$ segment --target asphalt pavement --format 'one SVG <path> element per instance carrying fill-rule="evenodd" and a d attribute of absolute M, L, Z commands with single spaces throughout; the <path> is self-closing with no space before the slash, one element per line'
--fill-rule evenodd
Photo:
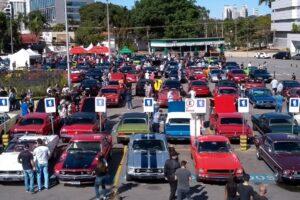
<path fill-rule="evenodd" d="M 139 200 L 164 200 L 168 199 L 169 189 L 169 185 L 163 181 L 139 181 L 127 182 L 125 174 L 127 150 L 124 151 L 124 146 L 119 144 L 115 144 L 112 159 L 110 162 L 110 174 L 115 186 L 118 190 L 118 199 Z M 263 183 L 267 184 L 268 190 L 268 198 L 272 200 L 298 200 L 300 195 L 300 186 L 285 184 L 279 185 L 275 183 L 273 173 L 264 161 L 256 160 L 255 149 L 253 145 L 246 151 L 241 151 L 238 144 L 231 144 L 240 159 L 246 172 L 251 175 L 251 185 L 257 190 L 258 183 Z M 51 200 L 90 200 L 95 199 L 94 189 L 92 185 L 82 186 L 72 186 L 60 184 L 53 182 L 53 186 L 49 190 L 40 192 L 32 195 L 28 193 L 25 193 L 23 183 L 12 183 L 6 184 L 0 183 L 0 200 L 15 200 L 19 199 L 30 200 L 40 199 Z M 265 60 L 239 58 L 227 58 L 230 60 L 247 65 L 250 60 L 253 65 L 263 64 L 264 61 L 268 62 L 268 68 L 271 73 L 275 72 L 277 79 L 281 80 L 286 79 L 291 79 L 291 74 L 295 73 L 298 79 L 300 76 L 300 61 Z M 193 180 L 191 186 L 192 196 L 194 200 L 224 200 L 224 184 L 210 183 L 201 183 L 197 182 L 193 174 Z M 109 108 L 107 112 L 110 122 L 108 128 L 110 131 L 123 113 L 135 111 L 142 111 L 142 98 L 135 97 L 133 101 L 134 107 L 133 111 L 128 111 L 126 107 L 120 108 Z M 179 159 L 183 159 L 188 161 L 188 167 L 194 175 L 194 170 L 193 161 L 191 160 L 189 144 L 172 144 L 180 154 Z M 251 108 L 249 114 L 244 114 L 249 123 L 251 114 L 262 113 L 272 111 L 265 109 L 255 109 Z M 214 133 L 208 130 L 207 133 L 212 134 Z M 213 89 L 213 83 L 209 86 Z M 205 119 L 208 120 L 208 114 Z"/>

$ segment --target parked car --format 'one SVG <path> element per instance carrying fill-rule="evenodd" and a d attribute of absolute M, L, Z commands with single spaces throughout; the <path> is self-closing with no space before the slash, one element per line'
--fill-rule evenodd
<path fill-rule="evenodd" d="M 276 134 L 270 133 L 272 134 L 267 134 L 260 137 L 255 140 L 255 144 L 257 151 L 256 155 L 259 160 L 264 160 L 267 165 L 273 170 L 275 176 L 275 180 L 279 183 L 285 181 L 291 182 L 292 181 L 300 181 L 300 161 L 299 157 L 300 149 L 300 137 L 295 135 L 285 134 L 276 133 Z"/>
<path fill-rule="evenodd" d="M 292 80 L 283 80 L 278 83 L 282 83 L 283 86 L 282 95 L 286 97 L 289 90 L 293 88 L 297 88 L 300 87 L 300 83 L 298 81 Z"/>
<path fill-rule="evenodd" d="M 293 60 L 300 60 L 300 54 L 297 54 L 293 56 L 290 58 Z"/>
<path fill-rule="evenodd" d="M 8 182 L 17 181 L 23 181 L 24 179 L 23 169 L 22 164 L 18 162 L 18 158 L 19 154 L 25 147 L 25 145 L 29 145 L 29 151 L 33 151 L 36 146 L 37 140 L 38 138 L 42 139 L 47 147 L 49 148 L 50 152 L 50 158 L 55 157 L 57 156 L 56 148 L 59 142 L 59 137 L 56 135 L 50 135 L 46 136 L 42 135 L 23 135 L 25 136 L 17 137 L 13 138 L 9 143 L 7 147 L 4 152 L 0 155 L 0 181 Z"/>
<path fill-rule="evenodd" d="M 211 70 L 209 74 L 209 78 L 212 83 L 215 83 L 219 81 L 220 80 L 226 80 L 227 78 L 224 72 L 225 71 L 223 71 L 219 69 L 215 69 Z"/>
<path fill-rule="evenodd" d="M 173 101 L 181 101 L 182 99 L 181 94 L 180 96 L 180 91 L 177 89 L 173 89 L 165 88 L 161 90 L 160 90 L 158 94 L 157 103 L 160 107 L 168 107 L 168 92 L 171 91 L 172 91 L 173 97 Z"/>
<path fill-rule="evenodd" d="M 170 158 L 169 154 L 168 145 L 165 135 L 161 134 L 136 134 L 131 136 L 128 146 L 127 160 L 126 169 L 126 180 L 130 181 L 133 179 L 164 179 L 164 165 L 166 160 Z"/>
<path fill-rule="evenodd" d="M 90 79 L 94 79 L 100 81 L 102 81 L 102 74 L 103 74 L 101 70 L 102 69 L 96 68 L 91 68 L 93 69 L 89 69 L 86 74 L 85 77 L 85 78 Z"/>
<path fill-rule="evenodd" d="M 283 60 L 287 59 L 291 59 L 291 57 L 290 52 L 281 51 L 273 55 L 273 58 L 278 59 L 285 59 Z"/>
<path fill-rule="evenodd" d="M 87 184 L 94 183 L 95 177 L 94 171 L 97 165 L 99 156 L 102 155 L 106 160 L 111 157 L 112 149 L 112 136 L 108 134 L 102 133 L 100 134 L 82 134 L 74 136 L 71 140 L 66 149 L 62 154 L 59 160 L 55 165 L 54 170 L 55 174 L 59 181 L 59 182 L 74 185 Z"/>
<path fill-rule="evenodd" d="M 230 70 L 227 74 L 228 81 L 229 80 L 231 80 L 235 82 L 236 83 L 240 83 L 245 82 L 248 78 L 244 71 L 240 69 L 232 69 L 234 70 Z"/>
<path fill-rule="evenodd" d="M 234 82 L 230 80 L 220 80 L 220 81 L 216 83 L 215 88 L 216 89 L 219 87 L 232 87 L 237 89 L 238 87 L 238 85 Z"/>
<path fill-rule="evenodd" d="M 99 91 L 101 87 L 101 83 L 97 80 L 93 79 L 84 79 L 80 84 L 79 88 L 79 92 L 83 92 L 84 91 L 89 94 L 93 96 L 97 96 Z"/>
<path fill-rule="evenodd" d="M 267 83 L 270 83 L 272 81 L 272 77 L 267 70 L 263 69 L 258 69 L 250 71 L 249 76 L 250 79 L 258 79 L 262 80 Z"/>
<path fill-rule="evenodd" d="M 248 90 L 254 88 L 265 88 L 265 86 L 266 86 L 264 81 L 260 79 L 249 79 L 245 82 L 244 86 L 245 90 Z"/>
<path fill-rule="evenodd" d="M 254 105 L 252 106 L 255 108 L 275 108 L 276 104 L 275 98 L 274 98 L 272 93 L 270 89 L 264 88 L 253 88 L 245 91 L 246 95 L 249 99 L 250 103 Z"/>
<path fill-rule="evenodd" d="M 132 113 L 124 113 L 122 117 L 118 124 L 116 124 L 113 130 L 113 131 L 117 137 L 117 142 L 120 143 L 124 142 L 128 142 L 130 136 L 138 133 L 142 133 L 146 134 L 150 133 L 149 121 L 148 116 L 146 113 L 142 113 L 134 112 Z"/>
<path fill-rule="evenodd" d="M 254 57 L 260 59 L 267 59 L 272 57 L 267 53 L 263 52 L 257 52 Z"/>
<path fill-rule="evenodd" d="M 71 75 L 70 75 L 72 83 L 79 83 L 85 78 L 85 74 L 82 72 L 78 70 L 74 70 L 76 71 L 71 71 Z"/>
<path fill-rule="evenodd" d="M 237 155 L 233 152 L 231 148 L 229 139 L 223 136 L 217 135 L 208 135 L 206 136 L 201 136 L 192 141 L 191 142 L 191 156 L 193 160 L 195 168 L 195 174 L 197 178 L 197 181 L 227 181 L 230 176 L 234 176 L 238 180 L 242 179 L 244 171 L 243 167 Z"/>
<path fill-rule="evenodd" d="M 272 113 L 256 114 L 252 115 L 251 119 L 252 121 L 253 126 L 253 130 L 256 131 L 260 132 L 261 134 L 274 133 L 291 133 L 298 134 L 300 129 L 298 125 L 295 121 L 293 122 L 293 117 L 291 115 L 284 113 L 270 112 Z M 292 121 L 294 124 L 294 128 L 292 123 Z"/>
<path fill-rule="evenodd" d="M 196 97 L 203 96 L 210 96 L 211 94 L 209 87 L 206 81 L 202 81 L 198 80 L 196 81 L 190 81 L 189 86 L 189 91 L 193 90 L 194 92 L 195 90 L 196 96 Z"/>
<path fill-rule="evenodd" d="M 236 88 L 232 87 L 216 87 L 214 91 L 214 97 L 219 96 L 228 95 L 233 96 L 237 99 L 239 96 L 238 90 Z"/>
<path fill-rule="evenodd" d="M 125 100 L 123 95 L 118 87 L 112 86 L 104 86 L 100 91 L 100 96 L 106 97 L 106 105 L 109 106 L 117 106 L 119 107 L 123 106 L 125 102 L 123 101 Z"/>

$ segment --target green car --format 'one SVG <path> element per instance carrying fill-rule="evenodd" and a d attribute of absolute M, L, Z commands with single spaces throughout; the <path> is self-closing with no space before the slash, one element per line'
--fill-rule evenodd
<path fill-rule="evenodd" d="M 244 68 L 244 72 L 245 72 L 248 77 L 250 73 L 250 72 L 259 68 L 255 66 L 248 67 L 248 66 Z"/>
<path fill-rule="evenodd" d="M 149 121 L 148 116 L 146 113 L 140 113 L 134 112 L 136 113 L 125 113 L 117 126 L 115 132 L 117 137 L 117 141 L 118 143 L 127 142 L 129 141 L 129 138 L 132 134 L 143 133 L 147 134 L 150 133 Z"/>

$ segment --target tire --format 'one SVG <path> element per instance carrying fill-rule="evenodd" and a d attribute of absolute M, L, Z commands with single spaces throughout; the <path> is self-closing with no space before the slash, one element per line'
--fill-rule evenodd
<path fill-rule="evenodd" d="M 131 176 L 126 173 L 126 180 L 127 182 L 131 182 L 133 180 L 132 176 Z"/>
<path fill-rule="evenodd" d="M 258 160 L 262 160 L 261 154 L 260 153 L 258 149 L 257 148 L 256 156 Z"/>

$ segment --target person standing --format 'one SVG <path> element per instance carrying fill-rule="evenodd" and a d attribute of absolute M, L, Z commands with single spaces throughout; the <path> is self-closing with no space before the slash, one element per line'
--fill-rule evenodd
<path fill-rule="evenodd" d="M 238 200 L 237 193 L 237 183 L 235 181 L 233 176 L 230 176 L 227 183 L 225 187 L 225 200 Z"/>
<path fill-rule="evenodd" d="M 292 80 L 296 80 L 296 76 L 294 72 L 292 75 Z"/>
<path fill-rule="evenodd" d="M 127 106 L 128 110 L 134 109 L 133 108 L 132 99 L 132 95 L 131 90 L 127 90 L 126 94 L 126 98 Z"/>
<path fill-rule="evenodd" d="M 256 192 L 254 195 L 253 200 L 268 200 L 268 198 L 266 196 L 267 192 L 267 188 L 265 184 L 260 184 L 259 187 L 259 191 L 258 195 Z"/>
<path fill-rule="evenodd" d="M 35 168 L 33 155 L 29 150 L 29 145 L 27 144 L 24 145 L 24 150 L 21 151 L 18 157 L 18 162 L 22 164 L 23 172 L 24 176 L 24 180 L 25 188 L 26 192 L 31 192 L 33 195 L 34 191 L 34 172 Z"/>
<path fill-rule="evenodd" d="M 249 184 L 250 176 L 249 174 L 244 174 L 243 179 L 243 183 L 238 184 L 237 189 L 237 191 L 239 195 L 239 199 L 242 200 L 251 200 L 251 196 L 252 198 L 254 194 L 254 190 L 253 187 Z"/>
<path fill-rule="evenodd" d="M 159 133 L 160 119 L 162 111 L 163 110 L 160 110 L 156 112 L 155 113 L 153 116 L 153 120 L 152 129 L 154 133 Z"/>
<path fill-rule="evenodd" d="M 105 199 L 106 191 L 105 186 L 107 177 L 108 175 L 108 164 L 103 155 L 100 155 L 98 161 L 97 165 L 94 172 L 96 176 L 94 187 L 96 195 L 96 200 L 99 200 L 102 195 Z M 101 187 L 101 191 L 100 189 Z"/>
<path fill-rule="evenodd" d="M 175 178 L 178 182 L 177 192 L 178 196 L 177 195 L 177 200 L 181 200 L 184 199 L 183 196 L 186 196 L 186 199 L 190 200 L 191 199 L 190 188 L 190 181 L 192 180 L 191 176 L 191 172 L 187 169 L 186 170 L 186 166 L 187 162 L 184 160 L 182 161 L 181 162 L 181 167 L 176 170 L 175 174 Z"/>
<path fill-rule="evenodd" d="M 277 93 L 280 93 L 281 94 L 283 90 L 283 85 L 281 81 L 279 84 L 278 82 L 277 89 Z"/>
<path fill-rule="evenodd" d="M 195 99 L 196 97 L 196 93 L 192 88 L 189 93 L 190 93 L 190 97 L 191 99 Z"/>
<path fill-rule="evenodd" d="M 175 173 L 178 168 L 180 168 L 180 165 L 178 161 L 178 153 L 175 151 L 171 151 L 170 154 L 171 158 L 167 160 L 166 161 L 164 167 L 164 171 L 165 179 L 169 182 L 170 188 L 170 193 L 169 200 L 175 200 L 175 196 L 177 188 L 177 181 L 175 178 Z"/>
<path fill-rule="evenodd" d="M 42 182 L 41 184 L 42 175 L 43 173 L 44 181 L 44 186 L 47 191 L 49 188 L 49 183 L 48 166 L 48 162 L 50 155 L 50 151 L 48 147 L 44 145 L 43 140 L 39 138 L 38 140 L 37 138 L 37 144 L 38 146 L 34 149 L 33 154 L 35 157 L 37 169 L 37 177 L 38 191 L 41 191 L 42 189 Z"/>
<path fill-rule="evenodd" d="M 271 86 L 274 94 L 276 94 L 277 90 L 278 82 L 276 78 L 274 77 L 272 81 L 271 82 Z"/>
<path fill-rule="evenodd" d="M 171 89 L 169 92 L 168 90 L 167 96 L 168 102 L 173 102 L 174 98 L 173 92 Z"/>
<path fill-rule="evenodd" d="M 284 97 L 278 92 L 277 93 L 274 98 L 275 98 L 276 105 L 275 110 L 277 112 L 281 113 L 282 111 L 282 109 L 284 101 Z"/>
<path fill-rule="evenodd" d="M 26 97 L 25 97 L 22 102 L 21 107 L 21 116 L 25 116 L 30 113 L 29 107 L 27 101 L 26 102 Z"/>

